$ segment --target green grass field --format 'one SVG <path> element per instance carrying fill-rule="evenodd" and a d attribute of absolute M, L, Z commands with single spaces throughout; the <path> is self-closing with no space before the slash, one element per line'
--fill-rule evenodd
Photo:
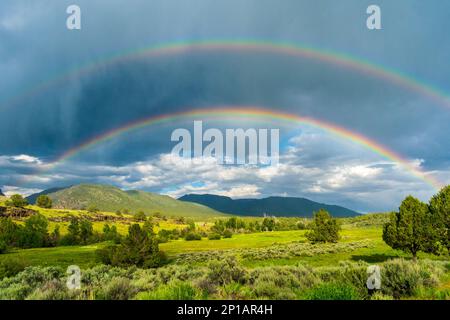
<path fill-rule="evenodd" d="M 145 270 L 135 269 L 134 286 L 141 288 L 141 293 L 135 297 L 140 299 L 153 298 L 164 299 L 177 297 L 178 290 L 186 290 L 194 295 L 187 298 L 202 298 L 201 288 L 202 276 L 211 272 L 211 262 L 234 257 L 248 275 L 254 274 L 259 280 L 254 283 L 246 282 L 246 288 L 237 283 L 228 285 L 213 284 L 219 292 L 211 293 L 211 297 L 232 299 L 247 298 L 304 299 L 313 285 L 327 281 L 318 279 L 328 273 L 332 276 L 336 271 L 342 281 L 347 282 L 344 265 L 355 263 L 351 269 L 355 275 L 362 271 L 365 277 L 365 266 L 373 264 L 396 269 L 398 264 L 403 268 L 402 277 L 415 268 L 410 255 L 391 248 L 382 241 L 382 226 L 388 217 L 385 213 L 352 218 L 339 219 L 341 225 L 340 238 L 337 243 L 311 244 L 306 237 L 307 230 L 271 231 L 233 234 L 231 238 L 223 238 L 219 240 L 210 240 L 204 237 L 200 240 L 188 241 L 184 239 L 174 240 L 159 244 L 160 250 L 164 252 L 168 258 L 165 266 L 155 270 Z M 90 273 L 101 263 L 96 251 L 107 246 L 108 241 L 85 246 L 62 246 L 47 248 L 25 249 L 12 249 L 6 253 L 0 254 L 0 266 L 17 263 L 23 266 L 58 267 L 64 269 L 71 265 L 76 265 Z M 421 286 L 417 277 L 415 287 L 423 291 L 410 291 L 401 295 L 406 298 L 447 299 L 450 295 L 450 278 L 448 257 L 419 253 L 422 271 L 418 274 L 422 275 L 433 274 L 435 286 Z M 105 224 L 116 225 L 119 233 L 126 235 L 130 225 L 136 223 L 132 215 L 119 215 L 109 212 L 97 212 L 92 217 L 93 229 L 101 233 Z M 88 211 L 79 210 L 43 209 L 33 206 L 28 207 L 46 216 L 49 221 L 49 231 L 59 224 L 62 235 L 67 232 L 68 216 L 89 216 Z M 188 227 L 175 218 L 160 217 L 152 217 L 155 232 Z M 209 219 L 195 221 L 196 229 L 200 232 L 209 232 L 213 221 Z M 147 282 L 157 285 L 157 277 L 170 282 L 159 287 L 156 295 L 147 290 Z M 0 288 L 0 296 L 18 298 L 17 293 L 5 283 L 7 291 L 2 293 Z M 300 290 L 295 286 L 302 285 L 297 272 L 308 274 L 308 284 Z M 194 278 L 181 284 L 172 279 L 172 273 Z M 123 273 L 122 280 L 126 277 L 127 269 L 113 270 L 100 272 Z M 97 285 L 92 284 L 90 295 L 81 299 L 92 299 Z M 26 218 L 16 218 L 16 222 L 23 224 Z M 353 286 L 361 289 L 361 284 L 352 277 L 356 282 Z M 277 280 L 284 281 L 282 287 L 275 284 Z M 389 289 L 385 289 L 391 298 L 394 293 Z M 428 269 L 430 261 L 434 263 L 434 269 Z M 367 299 L 363 289 L 360 298 Z M 244 218 L 248 222 L 259 218 Z M 292 285 L 292 281 L 300 283 Z M 109 290 L 103 286 L 101 290 Z M 213 272 L 220 272 L 221 268 Z"/>
<path fill-rule="evenodd" d="M 341 235 L 343 243 L 367 240 L 370 244 L 371 248 L 359 248 L 352 252 L 337 253 L 317 255 L 310 257 L 300 257 L 292 259 L 278 259 L 258 261 L 247 260 L 242 262 L 249 267 L 277 265 L 292 265 L 300 263 L 313 266 L 331 266 L 345 260 L 356 261 L 361 260 L 370 263 L 380 263 L 392 258 L 409 256 L 401 252 L 390 248 L 381 239 L 381 228 L 368 227 L 362 228 L 348 228 L 344 226 Z M 239 249 L 269 247 L 275 244 L 285 244 L 293 242 L 306 242 L 304 229 L 294 231 L 278 231 L 247 234 L 238 234 L 229 239 L 211 240 L 204 238 L 200 241 L 175 240 L 160 244 L 160 249 L 166 253 L 172 259 L 179 254 L 214 251 L 231 251 Z M 93 245 L 15 250 L 7 254 L 0 255 L 0 259 L 18 258 L 32 265 L 51 265 L 66 266 L 74 264 L 83 267 L 89 267 L 96 264 L 95 251 L 105 245 L 105 243 Z M 439 259 L 438 257 L 421 253 L 420 258 Z"/>
<path fill-rule="evenodd" d="M 312 266 L 331 266 L 336 265 L 341 261 L 357 261 L 361 260 L 370 263 L 381 263 L 391 258 L 404 257 L 408 258 L 408 255 L 400 251 L 392 249 L 383 242 L 381 238 L 382 231 L 380 227 L 351 227 L 344 225 L 341 234 L 341 243 L 351 243 L 357 241 L 366 241 L 370 244 L 370 248 L 358 248 L 351 252 L 340 252 L 310 256 L 297 257 L 290 259 L 271 259 L 254 261 L 247 259 L 242 262 L 249 267 L 283 265 L 294 265 L 299 263 Z M 229 239 L 213 240 L 204 239 L 196 241 L 175 240 L 160 244 L 160 249 L 167 254 L 169 258 L 173 258 L 180 254 L 226 250 L 231 251 L 239 249 L 270 247 L 275 244 L 286 244 L 294 242 L 306 242 L 305 230 L 296 230 L 294 231 L 283 231 L 263 232 L 247 234 L 238 234 Z M 96 264 L 95 251 L 106 244 L 102 243 L 93 245 L 30 249 L 19 249 L 6 254 L 0 255 L 0 263 L 3 259 L 18 258 L 32 265 L 41 265 L 48 266 L 52 265 L 65 267 L 74 264 L 83 267 L 90 267 Z M 420 254 L 418 258 L 436 259 L 445 259 L 427 254 Z M 168 222 L 166 227 L 175 227 Z"/>

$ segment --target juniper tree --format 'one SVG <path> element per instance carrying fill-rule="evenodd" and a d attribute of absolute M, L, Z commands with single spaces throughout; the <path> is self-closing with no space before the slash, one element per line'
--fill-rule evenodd
<path fill-rule="evenodd" d="M 315 213 L 313 221 L 310 225 L 310 231 L 306 235 L 307 239 L 313 243 L 320 242 L 337 242 L 339 239 L 339 233 L 340 227 L 336 219 L 333 219 L 329 213 L 325 210 L 322 209 Z"/>
<path fill-rule="evenodd" d="M 450 186 L 446 186 L 448 187 L 443 188 L 439 193 L 432 198 L 429 205 L 429 209 L 431 214 L 431 223 L 433 228 L 434 234 L 434 248 L 436 253 L 438 253 L 443 249 L 447 251 L 447 254 L 450 250 L 450 235 L 449 231 L 450 225 Z"/>
<path fill-rule="evenodd" d="M 37 198 L 36 203 L 36 205 L 42 208 L 51 208 L 52 206 L 52 201 L 50 197 L 46 195 L 41 195 Z"/>
<path fill-rule="evenodd" d="M 390 221 L 383 226 L 383 239 L 388 245 L 394 249 L 398 249 L 412 254 L 414 260 L 417 260 L 417 252 L 422 251 L 428 252 L 432 251 L 432 245 L 433 231 L 431 227 L 431 217 L 427 205 L 419 200 L 411 196 L 406 197 L 399 207 L 399 211 L 391 214 Z"/>
<path fill-rule="evenodd" d="M 11 196 L 10 199 L 6 201 L 6 205 L 8 206 L 19 207 L 24 207 L 28 205 L 28 203 L 26 199 L 22 196 L 18 194 L 15 194 Z"/>

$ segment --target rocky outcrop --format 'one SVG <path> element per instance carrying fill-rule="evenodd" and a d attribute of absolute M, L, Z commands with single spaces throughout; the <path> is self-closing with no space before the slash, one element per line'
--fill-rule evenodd
<path fill-rule="evenodd" d="M 0 210 L 0 217 L 10 217 L 15 219 L 28 217 L 30 216 L 39 213 L 36 211 L 31 209 L 14 207 L 2 207 L 1 205 Z"/>
<path fill-rule="evenodd" d="M 92 222 L 121 222 L 127 224 L 133 221 L 132 220 L 132 219 L 124 217 L 114 216 L 110 215 L 92 214 L 83 214 L 77 217 L 88 220 Z M 64 216 L 53 217 L 49 217 L 48 220 L 54 222 L 70 222 L 73 217 L 72 215 L 68 214 Z"/>
<path fill-rule="evenodd" d="M 1 188 L 0 191 L 0 196 L 5 196 L 2 192 Z"/>

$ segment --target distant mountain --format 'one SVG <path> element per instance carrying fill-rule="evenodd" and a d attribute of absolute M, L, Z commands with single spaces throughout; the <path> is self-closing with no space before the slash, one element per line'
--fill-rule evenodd
<path fill-rule="evenodd" d="M 118 210 L 128 209 L 130 212 L 135 213 L 141 210 L 148 214 L 159 212 L 164 215 L 169 216 L 198 217 L 207 217 L 222 216 L 223 214 L 212 209 L 196 203 L 189 203 L 177 200 L 168 196 L 141 191 L 124 191 L 114 186 L 100 185 L 80 184 L 52 192 L 43 191 L 53 200 L 53 207 L 65 209 L 85 209 L 92 205 L 102 211 L 107 211 L 114 212 Z"/>
<path fill-rule="evenodd" d="M 71 187 L 69 186 L 67 187 L 58 187 L 47 189 L 38 193 L 33 194 L 27 197 L 26 198 L 29 204 L 35 204 L 37 200 L 37 198 L 41 195 L 47 195 L 62 190 L 69 188 Z"/>
<path fill-rule="evenodd" d="M 234 200 L 228 197 L 208 194 L 189 194 L 179 198 L 179 200 L 189 202 L 201 204 L 225 213 L 244 216 L 261 216 L 266 215 L 282 217 L 312 217 L 313 213 L 321 209 L 326 209 L 333 217 L 347 217 L 358 216 L 359 213 L 344 207 L 319 203 L 304 198 L 286 197 L 271 197 L 260 199 L 238 199 Z"/>

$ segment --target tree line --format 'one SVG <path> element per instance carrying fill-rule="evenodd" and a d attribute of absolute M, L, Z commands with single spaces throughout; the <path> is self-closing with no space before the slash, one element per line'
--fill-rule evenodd
<path fill-rule="evenodd" d="M 6 252 L 12 248 L 33 248 L 61 246 L 80 245 L 85 245 L 105 241 L 120 242 L 121 236 L 118 232 L 116 226 L 104 225 L 102 233 L 94 231 L 92 222 L 84 218 L 73 216 L 70 219 L 66 234 L 62 236 L 60 232 L 60 226 L 56 225 L 51 232 L 49 229 L 49 222 L 47 218 L 41 214 L 35 214 L 26 219 L 23 225 L 15 222 L 9 217 L 4 217 L 0 218 L 0 253 Z"/>

